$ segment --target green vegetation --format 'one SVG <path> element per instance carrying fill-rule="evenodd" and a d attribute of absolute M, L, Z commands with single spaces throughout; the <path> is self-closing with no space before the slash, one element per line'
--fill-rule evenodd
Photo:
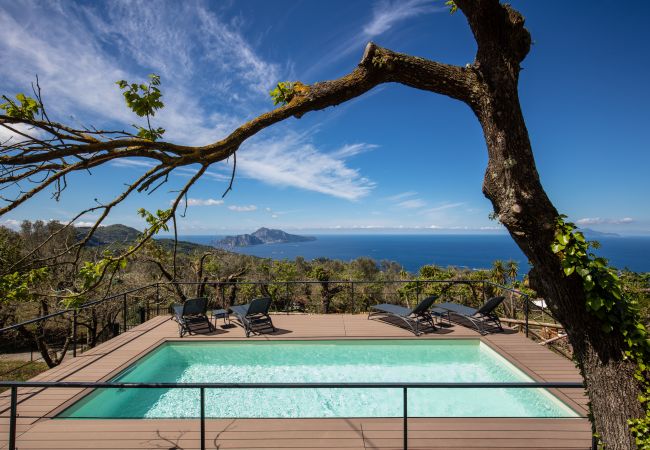
<path fill-rule="evenodd" d="M 0 359 L 0 379 L 7 381 L 7 380 L 14 381 L 25 381 L 30 379 L 43 372 L 49 368 L 46 363 L 35 361 L 9 360 Z M 8 389 L 0 388 L 0 393 Z"/>
<path fill-rule="evenodd" d="M 627 289 L 615 270 L 608 266 L 607 260 L 595 256 L 589 249 L 598 247 L 597 243 L 586 240 L 581 232 L 577 231 L 575 224 L 563 220 L 567 217 L 563 215 L 557 220 L 555 240 L 552 249 L 561 259 L 565 276 L 580 276 L 586 295 L 586 309 L 603 322 L 602 331 L 607 334 L 621 334 L 626 347 L 625 357 L 634 361 L 637 366 L 635 378 L 643 387 L 644 393 L 638 398 L 645 411 L 645 417 L 628 420 L 630 429 L 639 448 L 650 448 L 650 341 L 646 327 L 648 320 L 647 316 L 643 319 L 640 313 L 642 309 L 647 312 L 648 304 L 646 297 L 643 306 L 639 305 L 636 296 L 627 296 L 627 292 L 634 292 L 636 286 L 635 282 Z M 636 279 L 627 274 L 626 278 Z"/>
<path fill-rule="evenodd" d="M 159 140 L 166 131 L 162 128 L 152 128 L 150 118 L 155 116 L 156 111 L 164 107 L 162 100 L 162 94 L 158 86 L 160 86 L 160 77 L 155 74 L 149 74 L 149 83 L 145 84 L 129 83 L 125 80 L 120 80 L 115 83 L 124 91 L 123 93 L 127 106 L 140 117 L 146 117 L 147 123 L 147 128 L 142 127 L 134 124 L 133 127 L 138 130 L 137 136 L 147 140 L 154 141 Z"/>
<path fill-rule="evenodd" d="M 0 109 L 4 110 L 6 115 L 10 117 L 29 120 L 34 120 L 36 114 L 40 113 L 41 105 L 37 100 L 27 96 L 22 93 L 16 95 L 17 103 L 13 100 L 3 95 L 2 97 L 6 102 L 0 105 Z"/>
<path fill-rule="evenodd" d="M 290 102 L 295 94 L 294 86 L 294 82 L 279 82 L 275 88 L 268 93 L 271 97 L 274 105 L 284 105 Z"/>

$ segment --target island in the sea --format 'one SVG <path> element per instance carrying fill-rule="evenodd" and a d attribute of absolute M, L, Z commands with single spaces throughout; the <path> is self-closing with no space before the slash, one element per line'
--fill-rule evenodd
<path fill-rule="evenodd" d="M 233 236 L 227 236 L 220 240 L 215 244 L 220 247 L 241 247 L 265 244 L 283 243 L 304 242 L 317 240 L 315 237 L 289 234 L 281 230 L 275 229 L 270 229 L 262 227 L 253 233 Z"/>

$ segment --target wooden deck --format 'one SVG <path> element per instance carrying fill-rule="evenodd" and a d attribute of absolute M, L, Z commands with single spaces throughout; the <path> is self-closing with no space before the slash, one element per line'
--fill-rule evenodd
<path fill-rule="evenodd" d="M 52 389 L 20 389 L 17 448 L 21 450 L 37 449 L 199 449 L 199 420 L 52 420 L 55 414 L 83 393 L 80 389 Z M 207 449 L 350 449 L 402 449 L 402 419 L 350 419 L 207 419 L 206 424 Z M 590 425 L 585 417 L 572 419 L 484 418 L 409 419 L 409 449 L 589 449 L 591 445 Z M 176 324 L 165 317 L 157 317 L 33 379 L 42 381 L 105 381 L 161 342 L 178 339 Z M 422 336 L 417 339 L 479 338 L 538 381 L 582 381 L 573 363 L 513 332 L 498 333 L 482 337 L 470 329 L 460 326 L 453 326 Z M 249 339 L 344 339 L 367 338 L 415 338 L 409 331 L 377 321 L 368 321 L 364 315 L 276 315 L 272 317 L 278 330 L 274 335 L 253 336 Z M 553 392 L 581 415 L 586 415 L 586 398 L 580 389 L 567 389 Z M 0 448 L 7 448 L 9 391 L 0 394 Z M 223 340 L 245 339 L 242 329 L 237 327 L 225 330 L 219 329 L 210 335 L 188 336 L 182 340 L 207 339 Z"/>

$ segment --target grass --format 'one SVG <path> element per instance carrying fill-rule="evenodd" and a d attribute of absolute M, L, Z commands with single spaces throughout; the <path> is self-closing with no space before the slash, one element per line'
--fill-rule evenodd
<path fill-rule="evenodd" d="M 48 366 L 43 362 L 33 361 L 33 362 L 18 360 L 0 360 L 0 380 L 7 381 L 25 381 L 47 370 Z M 0 392 L 6 390 L 6 388 L 0 388 Z"/>

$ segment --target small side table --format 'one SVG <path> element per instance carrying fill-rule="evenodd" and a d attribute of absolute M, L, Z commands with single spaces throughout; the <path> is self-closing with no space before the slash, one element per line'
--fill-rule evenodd
<path fill-rule="evenodd" d="M 212 316 L 214 320 L 214 324 L 216 328 L 217 324 L 217 320 L 222 317 L 224 321 L 224 325 L 226 324 L 230 324 L 229 313 L 227 310 L 223 309 L 216 309 L 212 311 Z"/>

